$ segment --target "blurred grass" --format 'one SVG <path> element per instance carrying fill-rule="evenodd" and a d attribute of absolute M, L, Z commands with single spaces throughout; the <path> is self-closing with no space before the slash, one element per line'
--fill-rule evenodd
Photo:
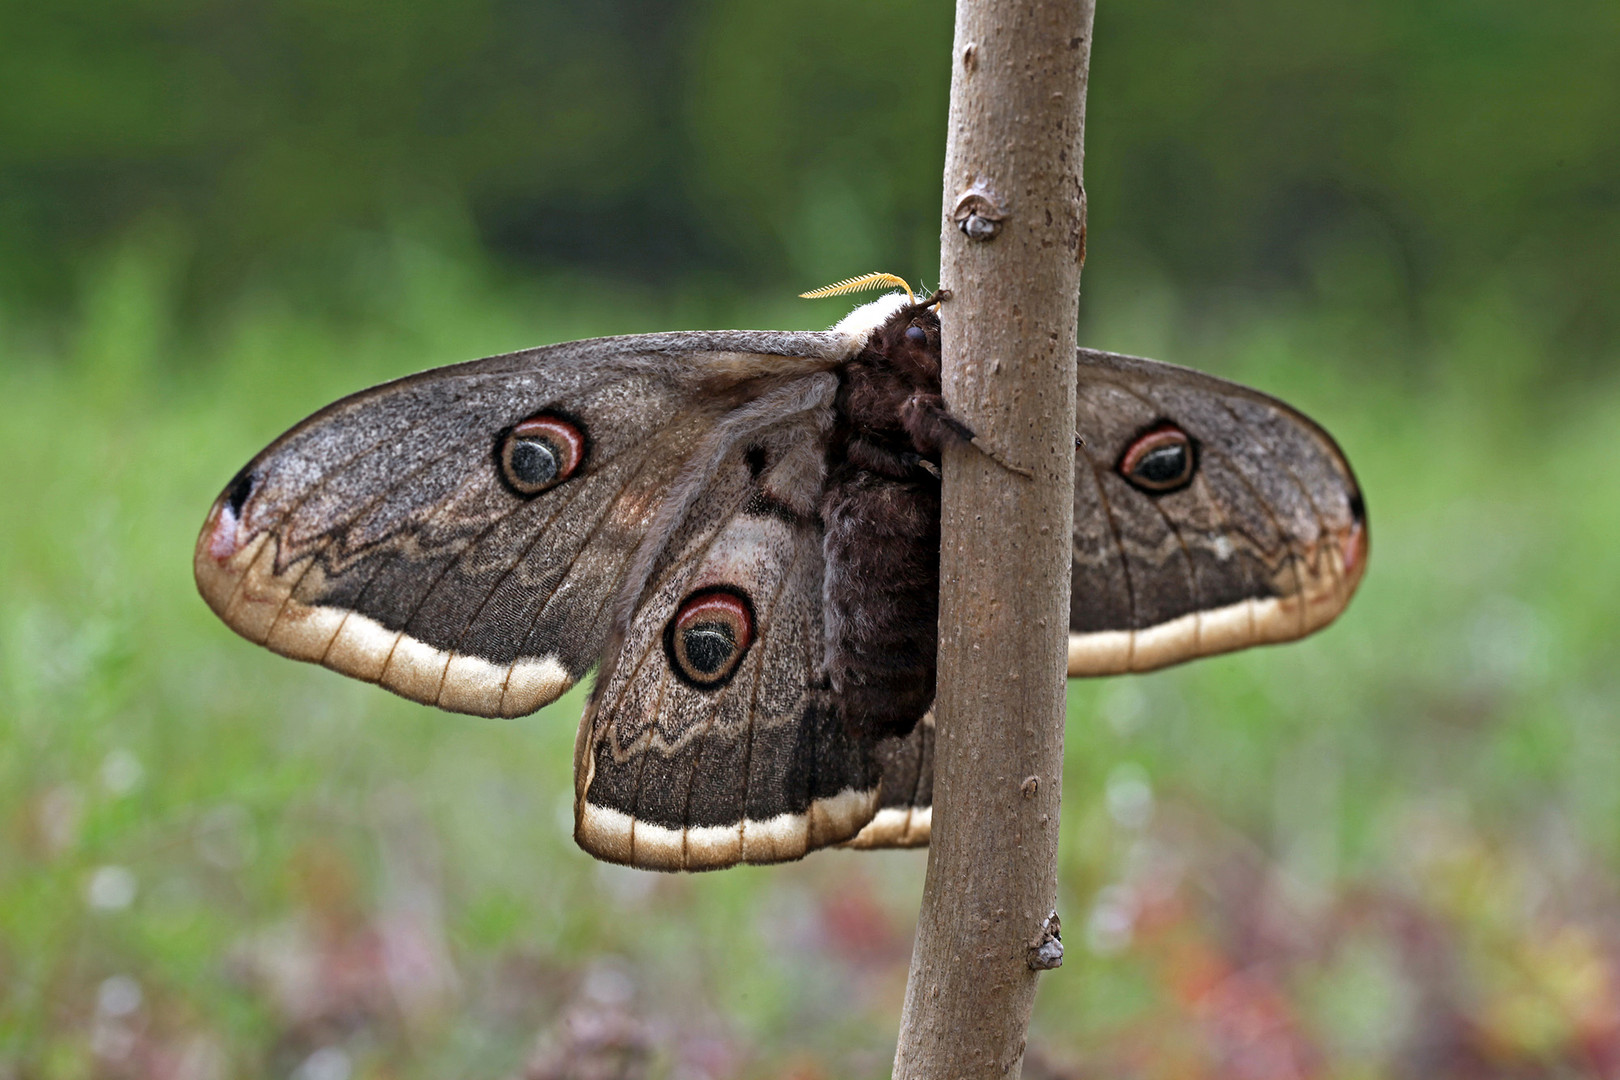
<path fill-rule="evenodd" d="M 77 318 L 57 329 L 0 320 L 0 459 L 8 463 L 0 575 L 0 1077 L 574 1076 L 599 1059 L 625 1065 L 606 1076 L 886 1076 L 925 856 L 824 852 L 794 866 L 675 878 L 595 865 L 569 839 L 570 759 L 579 695 L 519 722 L 451 717 L 251 647 L 217 623 L 194 593 L 188 559 L 204 511 L 235 468 L 286 426 L 344 392 L 427 366 L 570 337 L 683 327 L 814 325 L 822 309 L 691 289 L 661 293 L 578 279 L 518 287 L 409 237 L 380 241 L 354 264 L 360 317 L 310 316 L 266 292 L 202 327 L 178 328 L 172 265 L 160 237 L 140 236 L 87 273 Z M 1366 318 L 1233 304 L 1216 313 L 1186 308 L 1148 277 L 1088 269 L 1085 341 L 1227 373 L 1294 402 L 1335 432 L 1360 473 L 1372 520 L 1371 572 L 1346 617 L 1319 637 L 1146 677 L 1071 684 L 1061 896 L 1071 960 L 1043 984 L 1027 1076 L 1597 1076 L 1620 1059 L 1620 930 L 1613 901 L 1620 858 L 1620 558 L 1620 473 L 1612 464 L 1620 378 L 1547 386 L 1548 359 L 1490 293 L 1442 305 L 1421 340 Z M 1321 272 L 1354 284 L 1354 263 Z"/>

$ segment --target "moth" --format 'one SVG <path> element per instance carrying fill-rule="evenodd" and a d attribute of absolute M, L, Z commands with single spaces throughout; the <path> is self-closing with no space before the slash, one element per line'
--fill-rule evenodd
<path fill-rule="evenodd" d="M 919 301 L 898 277 L 871 274 L 819 292 L 900 285 L 823 332 L 679 332 L 579 340 L 427 371 L 348 396 L 296 425 L 238 471 L 208 512 L 194 554 L 200 594 L 229 626 L 250 640 L 450 711 L 513 718 L 539 709 L 597 669 L 575 744 L 575 840 L 597 858 L 649 868 L 693 870 L 790 860 L 829 844 L 882 847 L 925 845 L 930 828 L 942 447 L 975 437 L 941 397 L 939 295 Z M 1326 431 L 1280 401 L 1227 381 L 1152 360 L 1080 349 L 1068 673 L 1075 677 L 1137 672 L 1250 645 L 1295 639 L 1326 625 L 1345 607 L 1365 570 L 1369 535 L 1362 496 L 1346 459 Z"/>

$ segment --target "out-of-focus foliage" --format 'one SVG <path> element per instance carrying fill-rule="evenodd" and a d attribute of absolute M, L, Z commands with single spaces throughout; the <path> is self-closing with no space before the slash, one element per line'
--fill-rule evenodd
<path fill-rule="evenodd" d="M 797 865 L 666 876 L 597 864 L 571 844 L 571 744 L 582 694 L 515 722 L 447 715 L 247 644 L 222 627 L 193 592 L 189 552 L 207 505 L 237 467 L 288 423 L 343 393 L 432 363 L 541 341 L 675 325 L 803 324 L 800 302 L 712 304 L 553 280 L 519 286 L 402 237 L 366 255 L 371 303 L 364 318 L 339 321 L 260 295 L 204 336 L 177 329 L 165 256 L 139 244 L 95 265 L 69 342 L 0 327 L 0 448 L 13 512 L 0 517 L 0 1078 L 134 1080 L 498 1078 L 533 1080 L 825 1080 L 888 1075 L 925 853 L 820 852 Z M 1026 1075 L 1033 1080 L 1516 1080 L 1614 1076 L 1620 1058 L 1620 597 L 1620 476 L 1603 466 L 1620 421 L 1620 384 L 1612 377 L 1526 403 L 1521 347 L 1486 310 L 1457 321 L 1429 350 L 1454 377 L 1426 384 L 1354 369 L 1360 346 L 1334 314 L 1234 310 L 1222 322 L 1118 291 L 1091 329 L 1103 345 L 1148 350 L 1240 377 L 1297 402 L 1339 435 L 1368 492 L 1373 548 L 1365 585 L 1341 621 L 1308 641 L 1203 661 L 1149 676 L 1071 682 L 1059 894 L 1068 962 L 1043 978 Z"/>
<path fill-rule="evenodd" d="M 224 0 L 6 0 L 0 7 L 0 287 L 10 299 L 67 296 L 78 259 L 135 225 L 160 220 L 185 260 L 187 295 L 212 299 L 248 279 L 308 280 L 344 236 L 432 212 L 473 221 L 480 242 L 511 265 L 582 267 L 655 281 L 696 274 L 801 286 L 880 264 L 926 278 L 934 267 L 951 28 L 948 8 L 919 0 L 763 4 L 747 0 L 434 0 L 241 3 Z M 1610 298 L 1620 284 L 1620 7 L 1603 0 L 1571 0 L 1552 7 L 1495 0 L 1381 0 L 1355 5 L 1274 0 L 1147 1 L 1099 5 L 1086 163 L 1096 255 L 1205 292 L 1277 287 L 1428 330 L 1441 298 L 1498 287 L 1557 346 L 1586 356 L 1620 332 Z"/>

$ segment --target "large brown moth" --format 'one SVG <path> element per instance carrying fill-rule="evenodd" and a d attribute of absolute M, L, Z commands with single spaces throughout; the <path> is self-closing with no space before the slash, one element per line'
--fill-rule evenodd
<path fill-rule="evenodd" d="M 793 860 L 823 845 L 914 846 L 929 840 L 938 576 L 940 447 L 973 437 L 941 397 L 938 305 L 904 289 L 863 306 L 824 332 L 680 332 L 574 341 L 432 370 L 363 391 L 317 412 L 272 443 L 230 481 L 209 512 L 194 552 L 197 586 L 216 614 L 247 639 L 448 710 L 508 718 L 539 710 L 595 668 L 599 672 L 575 742 L 576 841 L 602 859 L 663 870 Z M 1217 378 L 1155 361 L 1080 349 L 1069 669 L 1071 677 L 1144 671 L 1200 656 L 1303 636 L 1331 621 L 1347 603 L 1365 568 L 1368 534 L 1362 498 L 1347 461 L 1323 429 L 1277 400 Z M 872 274 L 829 290 L 904 282 Z"/>

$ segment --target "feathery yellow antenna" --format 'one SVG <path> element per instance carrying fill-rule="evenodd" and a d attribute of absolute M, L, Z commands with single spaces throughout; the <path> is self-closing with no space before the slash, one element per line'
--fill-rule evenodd
<path fill-rule="evenodd" d="M 881 272 L 874 272 L 862 276 L 854 277 L 820 288 L 799 294 L 801 298 L 813 299 L 830 297 L 862 291 L 873 290 L 897 286 L 905 291 L 911 304 L 916 304 L 916 297 L 908 283 L 903 279 L 895 275 Z"/>

